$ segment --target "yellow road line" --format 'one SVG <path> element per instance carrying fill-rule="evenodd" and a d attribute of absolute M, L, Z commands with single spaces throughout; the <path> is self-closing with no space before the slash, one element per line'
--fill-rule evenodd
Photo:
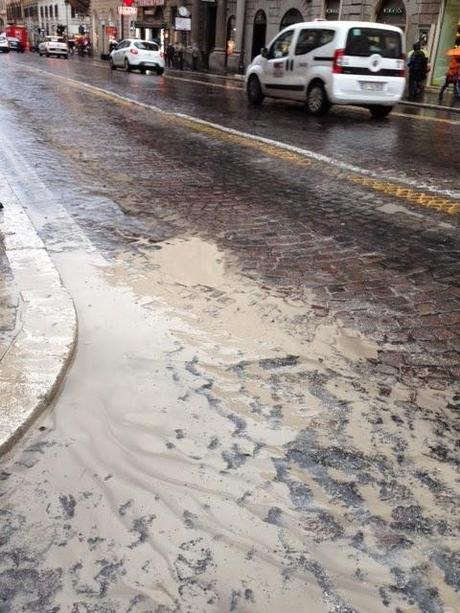
<path fill-rule="evenodd" d="M 112 100 L 123 106 L 136 106 L 157 114 L 164 120 L 170 123 L 211 137 L 227 143 L 257 150 L 265 155 L 304 167 L 314 165 L 321 173 L 329 174 L 329 168 L 325 162 L 310 158 L 305 154 L 287 150 L 280 146 L 259 141 L 249 135 L 237 134 L 227 131 L 224 127 L 214 126 L 196 119 L 184 117 L 154 108 L 138 101 L 129 99 L 120 95 L 80 81 L 44 70 L 28 66 L 27 68 L 32 71 L 46 74 L 65 81 L 76 88 L 89 90 L 96 95 Z M 360 185 L 374 191 L 386 194 L 408 202 L 414 204 L 452 215 L 460 213 L 460 201 L 438 196 L 432 193 L 427 193 L 392 182 L 342 171 L 341 178 L 349 182 Z"/>
<path fill-rule="evenodd" d="M 460 213 L 460 202 L 446 198 L 437 197 L 432 194 L 423 192 L 400 186 L 395 183 L 385 181 L 381 181 L 356 175 L 350 175 L 345 178 L 356 184 L 371 188 L 376 191 L 385 193 L 421 206 L 430 208 L 450 214 L 456 214 Z"/>
<path fill-rule="evenodd" d="M 374 178 L 344 173 L 341 177 L 347 181 L 408 201 L 408 202 L 449 214 L 455 214 L 460 213 L 460 202 L 450 199 L 437 196 L 402 186 L 392 182 L 379 180 Z M 200 124 L 188 119 L 172 116 L 167 118 L 172 120 L 175 125 L 180 125 L 196 132 L 203 133 L 228 143 L 256 149 L 265 155 L 286 161 L 301 166 L 311 166 L 313 161 L 298 153 L 291 152 L 237 135 L 229 134 L 211 126 Z M 320 166 L 320 170 L 327 172 L 325 165 L 315 160 L 313 164 Z"/>

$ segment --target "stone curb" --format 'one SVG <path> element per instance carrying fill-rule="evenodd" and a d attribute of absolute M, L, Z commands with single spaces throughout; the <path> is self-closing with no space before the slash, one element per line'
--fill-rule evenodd
<path fill-rule="evenodd" d="M 73 355 L 77 337 L 77 316 L 72 298 L 64 286 L 56 269 L 33 225 L 4 177 L 0 173 L 0 201 L 5 205 L 0 214 L 0 231 L 4 237 L 5 250 L 20 297 L 17 332 L 0 361 L 0 454 L 5 453 L 27 429 L 40 412 L 46 408 L 59 388 Z"/>
<path fill-rule="evenodd" d="M 460 113 L 460 107 L 451 107 L 432 103 L 422 102 L 417 102 L 405 100 L 401 100 L 398 104 L 402 105 L 417 108 L 423 108 L 435 110 L 445 112 L 456 113 Z"/>

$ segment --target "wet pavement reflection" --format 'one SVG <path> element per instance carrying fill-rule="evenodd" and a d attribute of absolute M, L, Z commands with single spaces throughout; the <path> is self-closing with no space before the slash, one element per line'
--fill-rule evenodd
<path fill-rule="evenodd" d="M 458 600 L 458 455 L 455 419 L 460 401 L 455 381 L 459 371 L 458 217 L 407 204 L 345 180 L 343 171 L 319 164 L 296 165 L 292 160 L 187 128 L 162 116 L 97 97 L 18 66 L 29 63 L 164 106 L 298 144 L 381 171 L 432 182 L 437 188 L 459 189 L 452 163 L 452 125 L 399 119 L 378 123 L 342 110 L 323 120 L 305 119 L 301 108 L 269 104 L 259 111 L 247 110 L 238 91 L 204 91 L 195 84 L 119 73 L 97 66 L 27 57 L 7 61 L 0 77 L 0 162 L 38 230 L 75 301 L 79 320 L 79 346 L 60 396 L 21 443 L 2 462 L 0 507 L 0 596 L 4 611 L 138 612 L 165 611 L 334 611 L 454 611 Z"/>
<path fill-rule="evenodd" d="M 74 79 L 171 111 L 182 112 L 231 127 L 295 145 L 376 171 L 389 178 L 411 177 L 423 183 L 431 183 L 439 188 L 458 190 L 458 182 L 453 163 L 456 158 L 455 141 L 451 132 L 459 129 L 459 115 L 437 114 L 442 121 L 433 122 L 427 118 L 433 111 L 426 111 L 422 116 L 419 111 L 405 108 L 405 112 L 414 114 L 414 120 L 393 116 L 387 121 L 372 121 L 366 110 L 336 107 L 327 117 L 318 119 L 307 117 L 303 105 L 281 101 L 267 101 L 261 108 L 251 108 L 246 102 L 244 94 L 238 89 L 230 89 L 219 84 L 210 85 L 190 81 L 186 75 L 183 79 L 163 77 L 141 75 L 137 73 L 112 72 L 104 62 L 91 63 L 76 59 L 67 63 L 53 58 L 44 60 L 32 55 L 23 58 L 7 58 L 13 66 L 29 66 Z"/>

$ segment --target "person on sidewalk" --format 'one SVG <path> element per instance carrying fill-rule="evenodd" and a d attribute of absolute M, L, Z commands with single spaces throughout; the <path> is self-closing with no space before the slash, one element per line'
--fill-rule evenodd
<path fill-rule="evenodd" d="M 439 93 L 439 101 L 441 104 L 445 90 L 452 84 L 454 89 L 454 96 L 459 97 L 460 99 L 460 57 L 456 56 L 453 56 L 449 64 L 448 70 L 442 82 L 441 87 Z"/>
<path fill-rule="evenodd" d="M 413 50 L 408 60 L 409 76 L 409 100 L 415 100 L 419 94 L 423 83 L 426 78 L 428 71 L 428 59 L 423 51 L 421 50 L 420 43 L 416 42 L 413 46 Z"/>
<path fill-rule="evenodd" d="M 166 64 L 168 68 L 173 68 L 174 66 L 174 57 L 175 51 L 174 46 L 171 42 L 167 45 L 166 52 Z"/>
<path fill-rule="evenodd" d="M 177 67 L 182 71 L 184 68 L 184 48 L 183 44 L 179 42 L 176 47 Z"/>
<path fill-rule="evenodd" d="M 192 45 L 192 68 L 193 72 L 198 70 L 198 66 L 200 55 L 200 50 L 197 43 L 195 41 Z"/>
<path fill-rule="evenodd" d="M 111 36 L 109 42 L 109 55 L 118 45 L 118 43 L 114 36 Z"/>

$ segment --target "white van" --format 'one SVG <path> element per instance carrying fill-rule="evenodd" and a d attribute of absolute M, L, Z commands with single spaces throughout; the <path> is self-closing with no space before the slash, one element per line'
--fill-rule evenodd
<path fill-rule="evenodd" d="M 305 101 L 309 112 L 314 115 L 321 115 L 327 112 L 331 104 L 345 104 L 362 106 L 369 109 L 372 115 L 379 118 L 387 116 L 402 97 L 405 86 L 405 53 L 403 32 L 397 27 L 372 22 L 330 21 L 320 21 L 294 24 L 282 30 L 248 67 L 246 74 L 246 88 L 249 101 L 253 104 L 261 104 L 265 96 Z"/>

